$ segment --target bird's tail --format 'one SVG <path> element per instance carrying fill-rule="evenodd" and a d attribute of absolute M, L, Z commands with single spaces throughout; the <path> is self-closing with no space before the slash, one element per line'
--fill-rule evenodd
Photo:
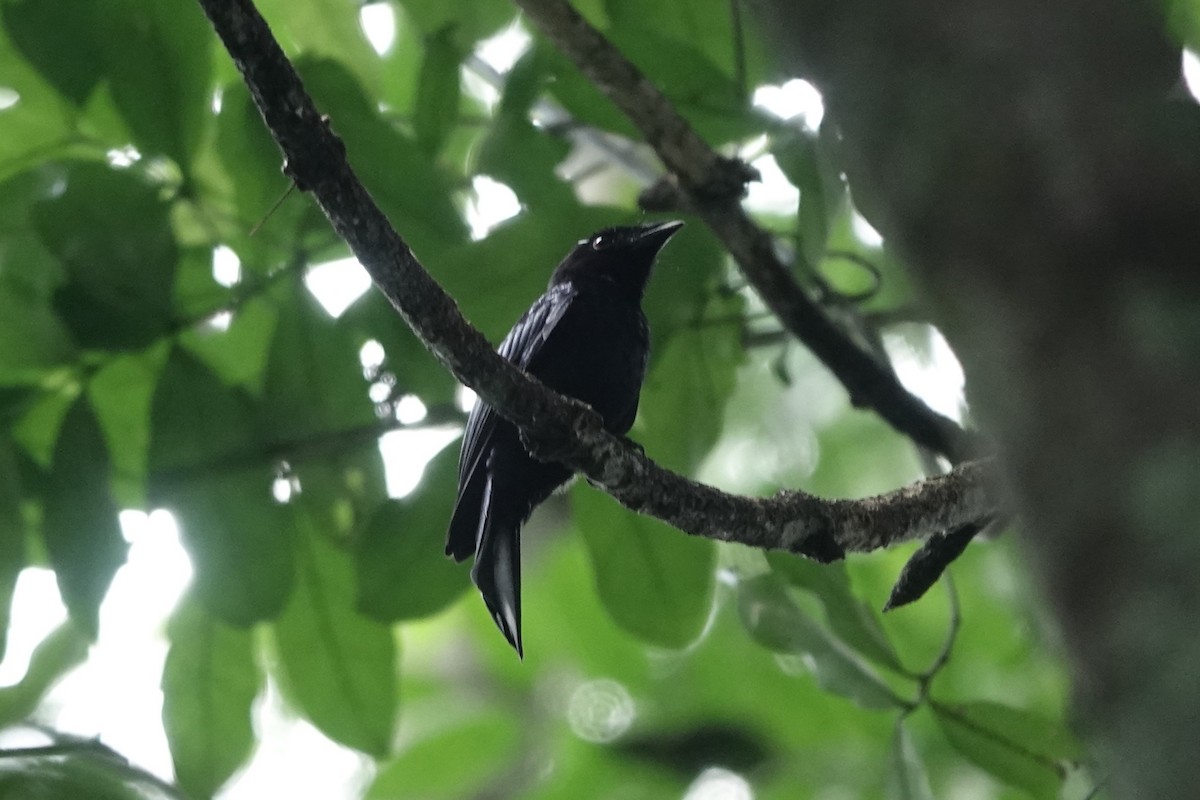
<path fill-rule="evenodd" d="M 495 503 L 489 480 L 484 492 L 480 536 L 471 575 L 498 627 L 517 652 L 519 657 L 523 657 L 521 629 L 520 578 L 520 533 L 523 517 L 506 512 Z"/>

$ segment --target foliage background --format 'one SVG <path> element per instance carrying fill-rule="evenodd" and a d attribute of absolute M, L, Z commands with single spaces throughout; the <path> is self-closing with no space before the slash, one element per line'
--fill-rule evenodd
<path fill-rule="evenodd" d="M 832 568 L 694 539 L 630 514 L 585 485 L 537 515 L 524 537 L 526 661 L 518 662 L 494 630 L 461 565 L 444 560 L 441 542 L 453 499 L 455 446 L 434 457 L 412 494 L 388 500 L 380 434 L 462 424 L 455 385 L 374 291 L 333 319 L 304 286 L 311 267 L 348 254 L 304 196 L 289 197 L 253 237 L 249 233 L 286 187 L 276 150 L 197 6 L 160 0 L 3 0 L 0 56 L 0 583 L 6 620 L 16 576 L 28 565 L 52 567 L 72 621 L 42 643 L 24 680 L 0 691 L 0 720 L 11 726 L 38 715 L 38 700 L 99 632 L 99 607 L 127 549 L 117 510 L 169 507 L 179 524 L 195 577 L 166 629 L 163 723 L 177 773 L 166 787 L 68 738 L 52 756 L 0 759 L 7 792 L 45 785 L 67 797 L 80 782 L 93 795 L 215 794 L 255 753 L 252 707 L 268 683 L 326 736 L 373 759 L 356 794 L 372 797 L 665 797 L 725 790 L 761 798 L 1084 796 L 1093 786 L 1062 720 L 1067 680 L 1009 537 L 976 545 L 953 568 L 959 605 L 940 589 L 911 609 L 876 615 L 908 552 L 875 553 Z M 424 263 L 493 341 L 542 289 L 551 267 L 575 240 L 604 225 L 640 220 L 635 198 L 655 163 L 617 111 L 549 45 L 536 37 L 494 90 L 480 89 L 479 43 L 521 22 L 501 0 L 390 2 L 398 36 L 382 55 L 367 42 L 356 5 L 336 0 L 268 0 L 258 4 L 347 148 L 357 172 Z M 800 348 L 787 342 L 698 222 L 666 249 L 647 298 L 655 351 L 634 436 L 661 464 L 741 492 L 766 493 L 795 485 L 826 496 L 865 496 L 920 478 L 921 462 L 910 444 L 869 413 L 851 408 L 841 388 Z M 821 270 L 796 279 L 854 294 L 872 283 L 841 251 L 867 258 L 881 273 L 881 288 L 859 304 L 828 295 L 837 312 L 883 338 L 901 368 L 945 368 L 891 252 L 854 236 L 854 210 L 838 165 L 836 130 L 780 120 L 752 104 L 754 86 L 786 81 L 747 18 L 739 36 L 727 2 L 593 0 L 576 3 L 672 98 L 710 142 L 751 159 L 769 154 L 802 196 L 797 211 L 759 215 L 785 247 L 800 247 Z M 468 221 L 482 175 L 509 186 L 522 206 L 518 215 L 478 236 Z M 228 286 L 214 278 L 214 248 L 237 254 L 241 279 Z M 420 398 L 429 416 L 411 425 L 396 421 L 395 406 L 406 395 Z M 384 362 L 364 370 L 359 353 L 370 339 L 382 345 Z"/>

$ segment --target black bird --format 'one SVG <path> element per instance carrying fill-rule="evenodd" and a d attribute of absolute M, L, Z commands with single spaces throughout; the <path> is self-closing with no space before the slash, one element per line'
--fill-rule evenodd
<path fill-rule="evenodd" d="M 605 229 L 578 243 L 553 272 L 546 292 L 530 307 L 498 346 L 499 354 L 555 390 L 588 403 L 603 419 L 607 430 L 624 435 L 634 423 L 649 352 L 649 330 L 640 302 L 656 255 L 683 223 L 670 223 Z M 460 561 L 474 554 L 475 560 L 471 575 L 500 630 L 521 656 L 520 529 L 535 508 L 572 477 L 569 468 L 532 459 L 521 443 L 517 429 L 480 401 L 469 414 L 460 455 L 457 499 L 448 532 L 446 554 Z"/>

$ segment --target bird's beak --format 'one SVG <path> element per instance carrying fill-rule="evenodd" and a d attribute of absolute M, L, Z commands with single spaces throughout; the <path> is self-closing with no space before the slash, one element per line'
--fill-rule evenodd
<path fill-rule="evenodd" d="M 643 226 L 636 241 L 638 249 L 645 248 L 656 254 L 676 232 L 685 224 L 681 221 L 671 221 L 659 224 Z"/>

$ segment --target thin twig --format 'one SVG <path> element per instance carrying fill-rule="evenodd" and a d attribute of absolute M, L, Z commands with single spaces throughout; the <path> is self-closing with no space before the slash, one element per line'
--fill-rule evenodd
<path fill-rule="evenodd" d="M 945 580 L 950 611 L 947 634 L 940 652 L 931 664 L 919 677 L 922 687 L 922 695 L 927 695 L 929 685 L 933 679 L 946 665 L 949 661 L 961 627 L 961 611 L 958 593 L 951 574 L 946 573 Z"/>
<path fill-rule="evenodd" d="M 381 437 L 387 434 L 404 430 L 412 431 L 456 425 L 461 426 L 466 416 L 452 405 L 444 404 L 429 408 L 426 417 L 417 423 L 402 423 L 393 418 L 353 428 L 323 432 L 302 438 L 263 444 L 249 443 L 242 449 L 225 453 L 200 463 L 166 471 L 159 471 L 152 476 L 153 491 L 166 493 L 170 488 L 206 477 L 254 467 L 271 467 L 284 462 L 294 466 L 307 462 L 329 458 L 375 446 Z"/>
<path fill-rule="evenodd" d="M 869 259 L 855 252 L 842 250 L 831 250 L 826 253 L 825 258 L 833 260 L 842 260 L 855 265 L 866 272 L 870 277 L 872 282 L 870 288 L 853 293 L 847 293 L 834 289 L 823 282 L 822 290 L 844 304 L 854 304 L 863 303 L 874 297 L 881 290 L 883 283 L 882 271 Z"/>
<path fill-rule="evenodd" d="M 36 746 L 0 749 L 0 759 L 41 759 L 62 757 L 89 758 L 99 760 L 107 768 L 120 775 L 123 781 L 151 785 L 168 797 L 180 800 L 186 800 L 186 796 L 179 788 L 157 776 L 130 763 L 128 759 L 99 740 L 71 736 L 43 726 L 29 726 L 35 728 L 54 740 L 53 744 Z"/>

